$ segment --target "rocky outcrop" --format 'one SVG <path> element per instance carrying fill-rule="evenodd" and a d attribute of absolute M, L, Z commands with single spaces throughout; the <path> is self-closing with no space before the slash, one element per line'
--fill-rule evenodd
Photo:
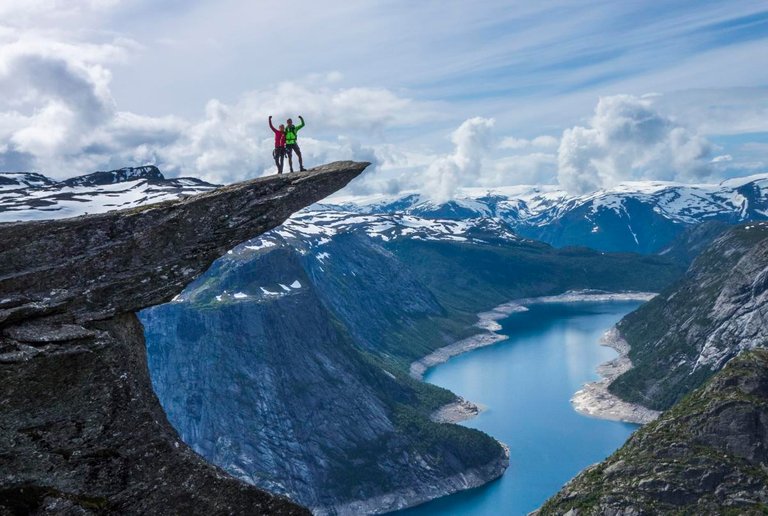
<path fill-rule="evenodd" d="M 292 213 L 340 189 L 365 169 L 366 163 L 339 162 L 301 173 L 274 176 L 231 185 L 203 194 L 134 209 L 53 221 L 0 224 L 0 291 L 0 512 L 143 513 L 217 514 L 302 513 L 306 509 L 235 480 L 203 460 L 187 447 L 169 424 L 153 392 L 148 375 L 142 327 L 134 314 L 137 310 L 171 300 L 218 257 L 237 244 L 277 226 Z"/>
<path fill-rule="evenodd" d="M 620 336 L 615 327 L 605 332 L 601 339 L 601 344 L 612 348 L 618 352 L 619 356 L 598 366 L 597 371 L 601 378 L 597 381 L 587 383 L 572 397 L 571 402 L 575 410 L 585 415 L 606 419 L 642 424 L 646 424 L 658 418 L 660 412 L 649 409 L 641 405 L 627 402 L 619 398 L 608 391 L 608 386 L 620 375 L 631 369 L 632 365 L 631 361 L 628 357 L 629 346 Z"/>
<path fill-rule="evenodd" d="M 710 247 L 696 258 L 683 280 L 624 318 L 616 327 L 630 346 L 629 356 L 634 367 L 617 378 L 609 387 L 610 391 L 625 400 L 642 404 L 654 410 L 665 410 L 722 368 L 726 362 L 744 350 L 768 345 L 768 222 L 752 222 L 735 227 L 716 239 Z"/>
<path fill-rule="evenodd" d="M 656 421 L 638 430 L 623 447 L 605 461 L 582 472 L 541 508 L 540 514 L 595 515 L 686 514 L 764 514 L 768 509 L 768 350 L 757 349 L 741 354 L 704 385 L 664 414 Z"/>

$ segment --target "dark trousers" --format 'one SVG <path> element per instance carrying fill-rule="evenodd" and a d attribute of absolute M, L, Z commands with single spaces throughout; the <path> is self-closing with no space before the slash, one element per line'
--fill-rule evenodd
<path fill-rule="evenodd" d="M 287 144 L 285 149 L 288 156 L 290 171 L 293 172 L 292 153 L 295 152 L 298 157 L 299 161 L 299 165 L 300 169 L 304 170 L 302 155 L 298 144 L 294 143 L 292 144 Z"/>
<path fill-rule="evenodd" d="M 286 151 L 285 147 L 276 147 L 273 151 L 273 157 L 275 161 L 276 167 L 277 165 L 278 174 L 282 174 L 284 165 L 284 159 Z"/>

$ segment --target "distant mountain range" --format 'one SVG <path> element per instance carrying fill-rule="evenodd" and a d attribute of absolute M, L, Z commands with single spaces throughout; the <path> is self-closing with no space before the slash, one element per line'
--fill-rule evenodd
<path fill-rule="evenodd" d="M 38 173 L 21 172 L 17 173 L 0 173 L 0 222 L 71 217 L 133 207 L 155 202 L 159 202 L 210 190 L 216 186 L 195 178 L 182 178 L 166 179 L 155 166 L 145 166 L 107 171 L 101 171 L 60 181 L 56 181 Z"/>
<path fill-rule="evenodd" d="M 768 174 L 728 180 L 718 184 L 684 184 L 655 181 L 625 183 L 615 188 L 577 196 L 571 195 L 555 186 L 522 186 L 484 190 L 475 188 L 463 190 L 457 199 L 437 204 L 419 193 L 393 197 L 371 197 L 324 205 L 328 209 L 372 214 L 383 213 L 398 213 L 427 218 L 462 220 L 491 217 L 504 222 L 519 235 L 548 243 L 556 247 L 583 246 L 605 251 L 652 253 L 662 253 L 687 227 L 706 221 L 717 221 L 731 224 L 751 220 L 768 220 Z"/>
<path fill-rule="evenodd" d="M 497 233 L 504 238 L 515 235 L 544 242 L 556 247 L 581 246 L 613 252 L 665 253 L 688 228 L 703 222 L 731 224 L 752 220 L 768 220 L 768 173 L 714 184 L 690 185 L 659 181 L 625 183 L 615 188 L 584 195 L 571 195 L 555 186 L 521 186 L 491 189 L 464 189 L 456 199 L 438 204 L 419 194 L 346 198 L 313 206 L 310 211 L 322 220 L 321 212 L 341 212 L 337 224 L 361 223 L 371 232 L 407 234 L 417 231 L 439 231 L 444 239 L 450 232 Z M 58 182 L 34 173 L 0 173 L 0 222 L 34 218 L 60 218 L 135 206 L 201 192 L 216 186 L 194 178 L 165 179 L 156 167 L 149 166 L 94 173 Z M 439 226 L 425 220 L 458 221 L 462 223 L 441 222 Z M 306 223 L 306 211 L 294 220 L 302 219 Z M 363 214 L 382 218 L 360 218 Z"/>

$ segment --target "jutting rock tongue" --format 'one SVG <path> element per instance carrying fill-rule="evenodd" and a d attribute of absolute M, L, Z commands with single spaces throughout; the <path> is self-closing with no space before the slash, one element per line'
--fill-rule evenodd
<path fill-rule="evenodd" d="M 10 244 L 0 249 L 0 297 L 23 297 L 40 305 L 26 309 L 49 310 L 60 307 L 86 320 L 134 311 L 171 300 L 193 279 L 206 270 L 214 260 L 236 245 L 278 226 L 293 213 L 339 190 L 366 168 L 367 163 L 337 162 L 307 172 L 262 178 L 227 186 L 182 200 L 148 205 L 136 209 L 68 219 L 6 224 L 0 226 L 0 241 Z M 0 313 L 0 321 L 10 315 Z"/>
<path fill-rule="evenodd" d="M 218 513 L 302 513 L 307 511 L 286 499 L 276 497 L 235 480 L 190 451 L 168 423 L 150 385 L 142 327 L 133 312 L 170 300 L 217 258 L 237 244 L 278 226 L 292 213 L 338 191 L 367 167 L 367 163 L 337 162 L 302 173 L 273 176 L 230 185 L 200 195 L 134 209 L 61 220 L 0 224 L 0 347 L 0 452 L 0 512 L 99 512 L 213 514 Z"/>

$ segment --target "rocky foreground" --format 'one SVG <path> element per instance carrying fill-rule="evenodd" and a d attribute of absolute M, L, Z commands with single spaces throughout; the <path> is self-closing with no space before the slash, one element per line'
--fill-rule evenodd
<path fill-rule="evenodd" d="M 205 514 L 307 514 L 304 508 L 233 479 L 198 456 L 182 442 L 167 420 L 150 385 L 143 332 L 135 311 L 169 301 L 229 249 L 282 223 L 290 214 L 339 190 L 366 168 L 367 163 L 339 162 L 300 173 L 258 179 L 223 187 L 207 193 L 133 209 L 53 221 L 0 224 L 0 348 L 0 513 L 59 513 L 86 514 L 103 512 Z"/>
<path fill-rule="evenodd" d="M 623 447 L 605 461 L 582 472 L 541 508 L 540 515 L 567 514 L 574 516 L 582 514 L 638 515 L 643 514 L 763 514 L 768 510 L 768 350 L 757 349 L 742 354 L 704 385 L 653 422 L 638 430 Z"/>

